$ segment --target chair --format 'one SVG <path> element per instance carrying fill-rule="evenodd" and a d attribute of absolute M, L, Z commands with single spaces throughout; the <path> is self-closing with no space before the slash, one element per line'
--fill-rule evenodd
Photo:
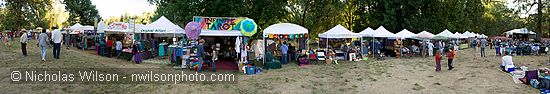
<path fill-rule="evenodd" d="M 278 69 L 282 67 L 281 62 L 275 59 L 275 58 L 272 52 L 267 52 L 265 53 L 266 57 L 265 55 L 266 58 L 265 63 L 267 64 L 264 64 L 264 69 Z"/>
<path fill-rule="evenodd" d="M 322 61 L 326 60 L 326 56 L 324 51 L 317 51 L 317 60 Z"/>

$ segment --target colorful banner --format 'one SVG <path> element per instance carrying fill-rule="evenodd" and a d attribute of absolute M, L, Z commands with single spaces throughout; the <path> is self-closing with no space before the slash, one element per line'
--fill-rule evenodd
<path fill-rule="evenodd" d="M 243 17 L 194 17 L 193 19 L 194 21 L 199 23 L 201 26 L 203 30 L 240 30 L 240 23 L 247 18 Z"/>
<path fill-rule="evenodd" d="M 111 25 L 109 25 L 107 29 L 120 30 L 125 30 L 129 29 L 129 24 L 127 23 L 117 22 L 112 23 Z"/>

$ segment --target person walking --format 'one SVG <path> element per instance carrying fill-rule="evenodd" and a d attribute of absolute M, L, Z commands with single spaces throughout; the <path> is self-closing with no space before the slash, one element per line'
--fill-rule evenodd
<path fill-rule="evenodd" d="M 49 40 L 49 38 L 47 34 L 46 33 L 46 29 L 43 29 L 40 35 L 39 34 L 38 43 L 37 45 L 40 47 L 41 51 L 41 57 L 42 61 L 44 61 L 45 63 L 46 59 L 45 61 L 46 53 L 46 48 L 50 46 L 48 42 Z"/>
<path fill-rule="evenodd" d="M 21 48 L 23 56 L 27 56 L 26 45 L 27 45 L 28 37 L 28 33 L 27 35 L 26 30 L 22 30 L 23 33 L 20 38 Z"/>
<path fill-rule="evenodd" d="M 70 34 L 68 33 L 66 33 L 65 38 L 64 37 L 65 41 L 66 49 L 69 49 L 70 45 Z"/>
<path fill-rule="evenodd" d="M 485 54 L 485 49 L 487 45 L 487 40 L 485 39 L 481 39 L 479 45 L 480 43 L 480 49 L 481 57 L 486 57 Z"/>
<path fill-rule="evenodd" d="M 434 44 L 430 42 L 428 42 L 428 51 L 429 55 L 428 53 L 429 56 L 433 56 L 433 54 Z"/>
<path fill-rule="evenodd" d="M 54 42 L 53 54 L 55 59 L 59 59 L 60 57 L 59 58 L 60 52 L 60 47 L 63 36 L 60 31 L 60 30 L 57 29 L 57 27 L 51 27 L 54 29 L 51 35 L 53 37 L 51 37 L 53 42 Z"/>

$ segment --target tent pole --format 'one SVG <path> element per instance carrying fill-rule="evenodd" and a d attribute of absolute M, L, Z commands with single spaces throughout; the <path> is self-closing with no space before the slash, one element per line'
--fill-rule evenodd
<path fill-rule="evenodd" d="M 265 61 L 266 49 L 266 44 L 265 35 L 263 35 L 263 42 L 262 40 L 263 44 L 263 60 L 262 58 L 263 62 L 263 65 L 265 65 Z"/>

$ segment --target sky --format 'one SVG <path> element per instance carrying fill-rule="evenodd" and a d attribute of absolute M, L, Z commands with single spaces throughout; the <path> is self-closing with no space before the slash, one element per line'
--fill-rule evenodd
<path fill-rule="evenodd" d="M 126 13 L 128 13 L 130 15 L 139 15 L 145 12 L 154 12 L 154 11 L 156 8 L 156 6 L 148 4 L 150 3 L 146 1 L 148 0 L 91 0 L 98 10 L 99 13 L 102 18 L 107 18 L 111 16 L 120 16 Z"/>

